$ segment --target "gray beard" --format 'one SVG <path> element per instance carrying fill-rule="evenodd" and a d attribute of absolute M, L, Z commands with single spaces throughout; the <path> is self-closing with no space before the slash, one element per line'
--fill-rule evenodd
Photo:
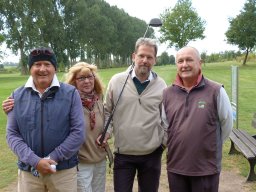
<path fill-rule="evenodd" d="M 139 71 L 138 69 L 140 75 L 145 76 L 143 75 L 148 75 L 149 71 L 148 72 L 148 67 L 144 67 L 144 66 L 140 68 L 139 67 Z"/>

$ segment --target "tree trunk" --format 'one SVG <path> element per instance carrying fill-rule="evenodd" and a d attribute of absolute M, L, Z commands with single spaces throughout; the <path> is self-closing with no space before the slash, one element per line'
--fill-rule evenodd
<path fill-rule="evenodd" d="M 20 34 L 19 39 L 19 43 L 18 41 L 19 45 L 20 53 L 20 57 L 19 66 L 20 64 L 21 75 L 27 75 L 29 71 L 28 70 L 27 65 L 28 61 L 26 60 L 26 56 L 24 52 L 24 43 L 23 38 Z"/>
<path fill-rule="evenodd" d="M 246 64 L 247 58 L 249 53 L 249 49 L 246 49 L 246 54 L 242 65 L 245 66 Z"/>
<path fill-rule="evenodd" d="M 26 58 L 24 52 L 23 48 L 20 48 L 20 52 L 21 54 L 19 64 L 21 68 L 21 75 L 27 75 L 28 73 L 27 62 L 25 58 Z"/>

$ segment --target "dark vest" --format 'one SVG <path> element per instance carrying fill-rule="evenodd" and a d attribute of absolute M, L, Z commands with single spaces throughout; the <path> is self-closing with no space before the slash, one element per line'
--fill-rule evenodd
<path fill-rule="evenodd" d="M 167 167 L 168 171 L 179 174 L 193 176 L 211 175 L 220 172 L 222 146 L 220 125 L 218 120 L 217 103 L 217 97 L 220 91 L 221 85 L 203 78 L 199 85 L 195 87 L 188 92 L 176 85 L 172 85 L 164 90 L 163 98 L 163 102 L 169 124 L 168 131 L 167 129 L 168 137 L 167 143 L 168 147 L 168 154 Z"/>

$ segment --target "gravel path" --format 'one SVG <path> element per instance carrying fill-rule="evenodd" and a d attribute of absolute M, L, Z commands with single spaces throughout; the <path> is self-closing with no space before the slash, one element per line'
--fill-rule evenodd
<path fill-rule="evenodd" d="M 251 192 L 249 191 L 250 187 L 250 183 L 245 183 L 245 178 L 239 175 L 239 174 L 232 171 L 222 171 L 220 181 L 220 187 L 219 192 Z M 168 187 L 168 181 L 166 175 L 167 174 L 163 171 L 161 176 L 159 192 L 169 192 Z M 2 191 L 0 188 L 0 192 L 16 192 L 16 182 L 14 182 L 6 188 L 2 189 Z M 106 191 L 107 192 L 113 192 L 113 190 L 112 179 L 108 179 L 110 180 L 107 180 Z M 134 191 L 137 191 L 136 184 L 135 182 Z M 112 175 L 108 175 L 108 178 L 112 178 Z"/>

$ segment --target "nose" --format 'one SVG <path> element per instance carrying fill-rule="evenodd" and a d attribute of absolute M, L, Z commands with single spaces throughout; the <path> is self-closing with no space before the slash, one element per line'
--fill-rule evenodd
<path fill-rule="evenodd" d="M 185 59 L 182 63 L 183 68 L 184 67 L 187 67 L 188 65 L 186 60 Z"/>
<path fill-rule="evenodd" d="M 142 59 L 143 62 L 147 62 L 147 60 L 148 60 L 146 56 L 145 55 Z"/>
<path fill-rule="evenodd" d="M 46 70 L 46 66 L 45 65 L 41 65 L 39 69 L 41 71 L 45 71 Z"/>
<path fill-rule="evenodd" d="M 84 81 L 85 82 L 90 82 L 89 78 L 85 78 Z"/>

